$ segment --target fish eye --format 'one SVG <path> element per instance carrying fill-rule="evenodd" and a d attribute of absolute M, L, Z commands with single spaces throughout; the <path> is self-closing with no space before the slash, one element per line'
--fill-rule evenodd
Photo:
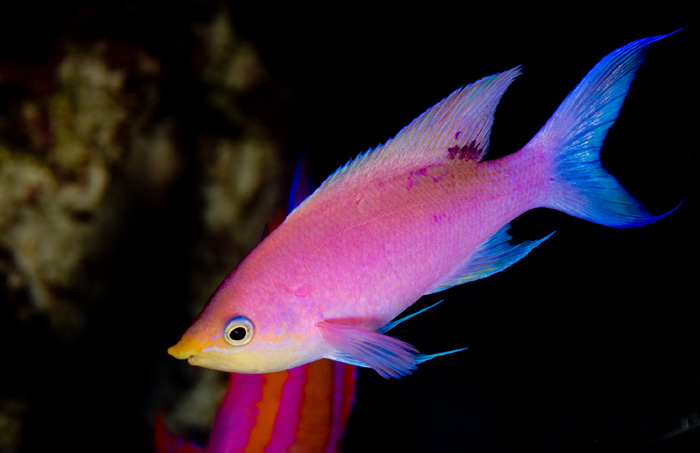
<path fill-rule="evenodd" d="M 242 346 L 250 342 L 254 333 L 254 327 L 252 322 L 245 316 L 238 316 L 231 319 L 226 325 L 224 331 L 224 338 L 227 343 L 232 346 Z"/>

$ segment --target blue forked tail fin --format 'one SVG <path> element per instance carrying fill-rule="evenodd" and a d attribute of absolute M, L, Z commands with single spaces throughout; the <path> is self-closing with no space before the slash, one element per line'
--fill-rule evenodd
<path fill-rule="evenodd" d="M 610 53 L 597 64 L 567 97 L 552 116 L 525 148 L 541 154 L 550 162 L 549 187 L 543 206 L 559 210 L 574 216 L 605 225 L 621 228 L 643 225 L 656 221 L 669 213 L 657 216 L 652 215 L 605 170 L 600 161 L 600 151 L 607 132 L 616 119 L 634 77 L 643 60 L 649 45 L 670 35 L 659 35 L 632 42 Z"/>

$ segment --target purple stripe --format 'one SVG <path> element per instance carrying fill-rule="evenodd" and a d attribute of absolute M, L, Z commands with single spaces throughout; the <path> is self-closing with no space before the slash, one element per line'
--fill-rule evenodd
<path fill-rule="evenodd" d="M 244 452 L 259 412 L 256 405 L 262 398 L 264 375 L 252 375 L 231 373 L 229 383 L 229 387 L 219 409 L 211 431 L 211 435 L 207 448 L 207 453 L 225 453 Z"/>
<path fill-rule="evenodd" d="M 271 440 L 265 450 L 267 452 L 273 452 L 288 451 L 294 444 L 296 440 L 296 435 L 301 415 L 301 409 L 304 398 L 304 389 L 307 382 L 307 376 L 308 364 L 288 370 L 289 375 L 283 386 L 278 412 L 274 424 Z"/>

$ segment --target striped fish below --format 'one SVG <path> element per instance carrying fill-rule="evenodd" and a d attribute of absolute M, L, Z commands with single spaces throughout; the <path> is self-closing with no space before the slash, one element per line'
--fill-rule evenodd
<path fill-rule="evenodd" d="M 228 388 L 214 422 L 206 449 L 184 440 L 169 432 L 160 417 L 156 425 L 156 453 L 232 452 L 339 452 L 354 400 L 357 375 L 357 368 L 351 365 L 327 360 L 320 360 L 306 365 L 283 371 L 258 375 L 230 373 Z"/>
<path fill-rule="evenodd" d="M 284 371 L 259 375 L 231 374 L 228 389 L 213 426 L 207 452 L 239 452 L 288 451 L 333 452 L 339 448 L 351 410 L 355 392 L 356 367 L 327 360 L 322 360 Z"/>

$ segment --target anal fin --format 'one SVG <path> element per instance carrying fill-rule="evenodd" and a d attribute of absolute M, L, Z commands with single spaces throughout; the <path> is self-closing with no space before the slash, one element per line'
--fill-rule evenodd
<path fill-rule="evenodd" d="M 552 233 L 541 239 L 513 244 L 509 242 L 513 237 L 508 233 L 511 224 L 507 224 L 484 243 L 462 264 L 446 283 L 442 284 L 429 293 L 433 293 L 445 290 L 457 285 L 487 277 L 503 270 L 512 265 L 524 257 L 532 250 L 550 237 Z"/>
<path fill-rule="evenodd" d="M 399 319 L 395 319 L 376 331 L 383 334 L 392 329 L 401 323 L 421 314 L 426 311 L 440 304 L 444 300 L 441 300 L 427 307 L 421 309 L 413 313 Z"/>

